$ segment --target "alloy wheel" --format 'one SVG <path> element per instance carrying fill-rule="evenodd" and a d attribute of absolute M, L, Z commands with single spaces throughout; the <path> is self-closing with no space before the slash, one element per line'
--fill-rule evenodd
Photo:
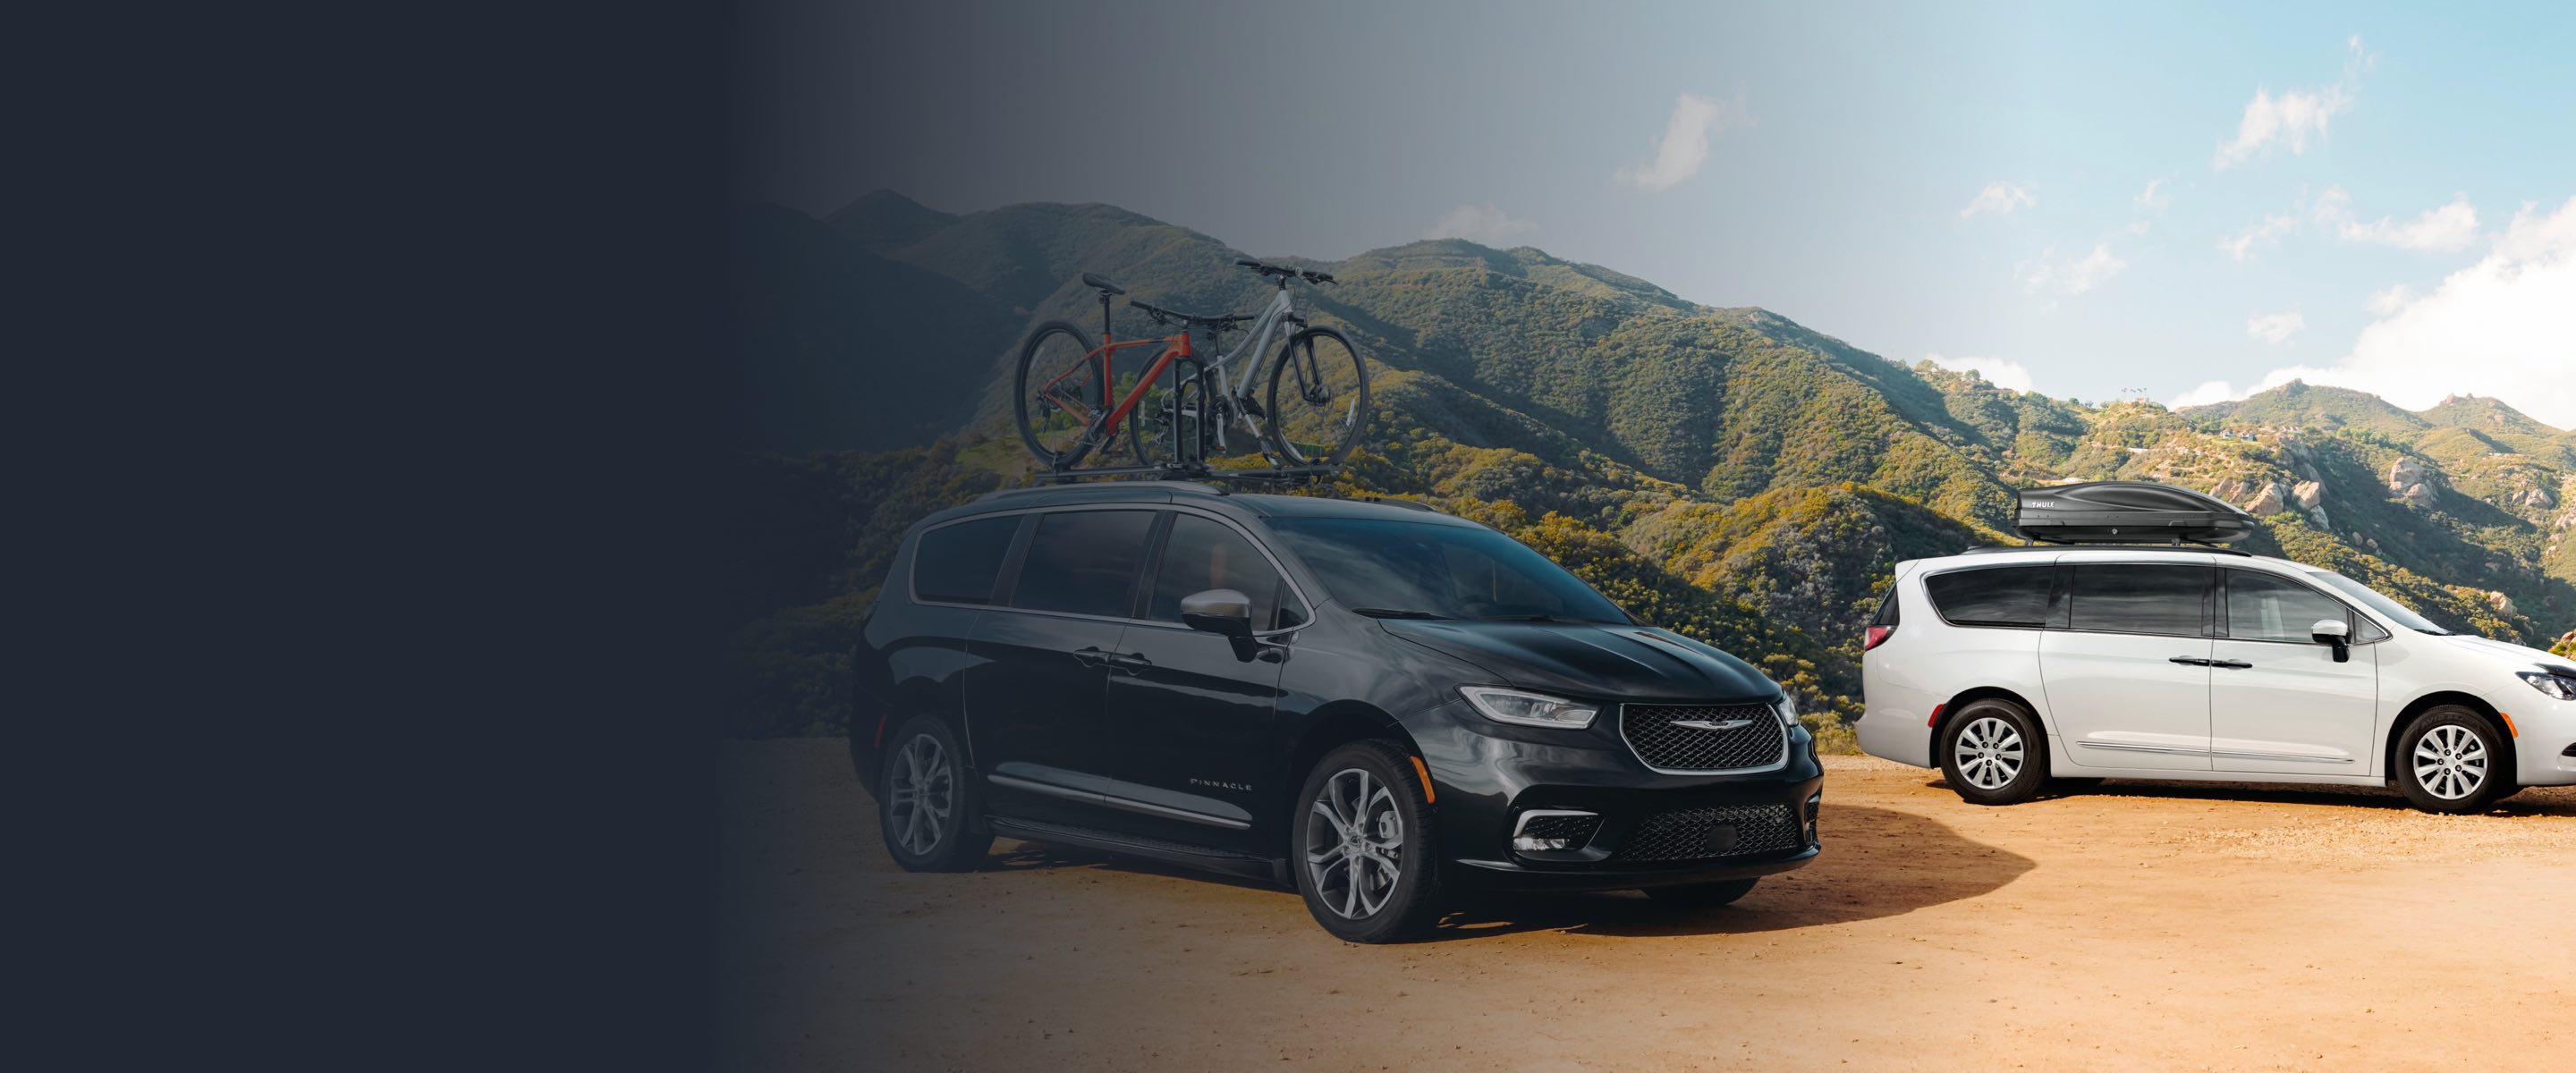
<path fill-rule="evenodd" d="M 2011 783 L 2022 769 L 2024 756 L 2022 736 L 2010 724 L 1999 718 L 1989 716 L 1976 719 L 1965 727 L 1955 743 L 1954 752 L 1960 774 L 1978 789 L 1992 791 Z"/>
<path fill-rule="evenodd" d="M 940 742 L 929 734 L 920 734 L 911 739 L 898 755 L 888 783 L 890 830 L 903 850 L 917 856 L 926 856 L 938 847 L 952 825 L 956 798 L 955 772 Z"/>
<path fill-rule="evenodd" d="M 1338 772 L 1324 783 L 1306 818 L 1304 843 L 1306 864 L 1314 889 L 1328 908 L 1343 918 L 1356 920 L 1374 916 L 1388 904 L 1403 874 L 1404 824 L 1392 786 L 1366 771 L 1352 767 Z"/>
<path fill-rule="evenodd" d="M 2469 728 L 2457 725 L 2437 725 L 2419 738 L 2414 754 L 2416 780 L 2426 791 L 2443 800 L 2455 801 L 2469 797 L 2483 787 L 2488 777 L 2489 760 L 2487 747 Z"/>

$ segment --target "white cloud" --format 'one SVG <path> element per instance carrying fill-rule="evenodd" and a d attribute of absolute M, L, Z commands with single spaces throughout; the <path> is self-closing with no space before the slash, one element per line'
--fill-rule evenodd
<path fill-rule="evenodd" d="M 2115 255 L 2105 243 L 2097 243 L 2090 253 L 2081 258 L 2065 262 L 2053 261 L 2054 247 L 2044 251 L 2035 262 L 2026 263 L 2020 273 L 2025 294 L 2034 294 L 2051 291 L 2069 296 L 2080 295 L 2098 287 L 2126 268 L 2129 264 Z"/>
<path fill-rule="evenodd" d="M 2161 211 L 2171 205 L 2172 197 L 2170 193 L 2160 191 L 2162 178 L 2150 180 L 2142 192 L 2133 201 L 2136 207 L 2152 211 Z"/>
<path fill-rule="evenodd" d="M 2256 316 L 2248 320 L 2247 329 L 2249 336 L 2274 344 L 2279 344 L 2306 326 L 2303 315 L 2296 311 L 2286 313 Z"/>
<path fill-rule="evenodd" d="M 2373 314 L 2384 316 L 2393 314 L 2415 300 L 2416 292 L 2405 284 L 2395 284 L 2375 292 L 2366 302 L 2366 309 Z"/>
<path fill-rule="evenodd" d="M 1534 222 L 1510 216 L 1490 203 L 1479 205 L 1461 205 L 1449 211 L 1423 233 L 1424 239 L 1458 238 L 1493 246 L 1505 246 L 1512 237 L 1535 231 L 1537 226 Z"/>
<path fill-rule="evenodd" d="M 2337 186 L 2320 195 L 2312 211 L 2318 222 L 2330 227 L 2348 241 L 2383 244 L 2417 252 L 2455 252 L 2469 247 L 2477 238 L 2479 227 L 2476 212 L 2463 191 L 2446 204 L 2423 212 L 2412 222 L 2400 223 L 2387 216 L 2373 222 L 2363 222 L 2353 218 L 2350 195 Z"/>
<path fill-rule="evenodd" d="M 2132 222 L 2126 226 L 2125 230 L 2133 236 L 2142 236 L 2148 234 L 2151 229 L 2150 225 L 2147 221 L 2141 220 Z"/>
<path fill-rule="evenodd" d="M 2217 247 L 2239 263 L 2251 258 L 2254 246 L 2275 244 L 2295 226 L 2295 219 L 2286 215 L 2268 214 L 2262 222 L 2235 236 L 2219 240 Z"/>
<path fill-rule="evenodd" d="M 2312 139 L 2321 143 L 2326 137 L 2332 118 L 2350 108 L 2361 75 L 2375 65 L 2377 57 L 2364 51 L 2358 35 L 2347 39 L 2349 56 L 2342 76 L 2336 83 L 2314 90 L 2291 90 L 2274 97 L 2266 87 L 2259 87 L 2245 108 L 2236 137 L 2217 151 L 2212 167 L 2222 170 L 2265 153 L 2277 145 L 2285 145 L 2293 155 L 2304 153 Z"/>
<path fill-rule="evenodd" d="M 1654 191 L 1665 190 L 1697 174 L 1710 156 L 1712 138 L 1725 130 L 1755 122 L 1740 93 L 1733 101 L 1721 101 L 1685 92 L 1680 95 L 1650 164 L 1620 168 L 1613 176 L 1618 184 Z"/>
<path fill-rule="evenodd" d="M 2390 306 L 2381 318 L 2362 330 L 2348 355 L 2329 366 L 2277 368 L 2242 393 L 2223 382 L 2204 385 L 2176 399 L 2176 406 L 2238 397 L 2298 380 L 2371 391 L 2402 407 L 2422 410 L 2455 393 L 2495 397 L 2539 420 L 2566 429 L 2576 423 L 2576 313 L 2576 196 L 2554 209 L 2545 213 L 2530 205 L 2518 213 L 2480 261 L 2449 276 L 2430 293 L 2418 296 L 2380 292 Z"/>
<path fill-rule="evenodd" d="M 2226 380 L 2215 380 L 2206 382 L 2171 399 L 2168 404 L 2170 408 L 2177 409 L 2226 401 L 2244 397 L 2244 393 L 2237 392 Z"/>
<path fill-rule="evenodd" d="M 1938 353 L 1927 353 L 1924 359 L 1937 366 L 1957 372 L 1974 372 L 1995 386 L 2015 391 L 2027 392 L 2035 390 L 2032 374 L 2023 364 L 2006 359 L 1991 357 L 1973 357 L 1947 358 Z"/>
<path fill-rule="evenodd" d="M 2017 209 L 2035 205 L 2035 199 L 2025 187 L 2006 181 L 1998 180 L 1988 184 L 1958 215 L 1963 219 L 1985 213 L 2008 215 Z"/>

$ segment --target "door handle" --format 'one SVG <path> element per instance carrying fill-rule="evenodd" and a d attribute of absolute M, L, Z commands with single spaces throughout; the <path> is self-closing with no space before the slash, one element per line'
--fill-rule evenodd
<path fill-rule="evenodd" d="M 2189 657 L 2173 657 L 2168 661 L 2177 664 L 2201 666 L 2213 666 L 2212 660 Z"/>
<path fill-rule="evenodd" d="M 2251 669 L 2254 665 L 2248 662 L 2229 660 L 2217 660 L 2213 661 L 2207 661 L 2209 666 L 2228 669 Z"/>
<path fill-rule="evenodd" d="M 1075 651 L 1071 654 L 1076 661 L 1085 667 L 1104 668 L 1112 666 L 1116 659 L 1116 654 L 1105 651 L 1094 646 Z"/>
<path fill-rule="evenodd" d="M 1113 670 L 1122 670 L 1132 674 L 1140 673 L 1153 666 L 1152 661 L 1143 655 L 1136 653 L 1111 653 L 1106 660 Z"/>

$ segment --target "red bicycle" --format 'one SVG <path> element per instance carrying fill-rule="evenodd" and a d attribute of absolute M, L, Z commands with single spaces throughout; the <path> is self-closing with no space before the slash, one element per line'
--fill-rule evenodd
<path fill-rule="evenodd" d="M 1308 325 L 1294 310 L 1287 285 L 1292 278 L 1319 285 L 1336 282 L 1330 274 L 1245 260 L 1237 263 L 1276 281 L 1279 292 L 1260 315 L 1198 316 L 1131 300 L 1127 303 L 1162 325 L 1180 325 L 1180 332 L 1157 338 L 1117 340 L 1111 326 L 1112 298 L 1127 293 L 1117 283 L 1087 272 L 1081 279 L 1100 295 L 1104 341 L 1095 345 L 1081 327 L 1061 319 L 1040 324 L 1023 345 L 1015 383 L 1014 414 L 1024 442 L 1041 463 L 1058 472 L 1070 469 L 1116 438 L 1123 426 L 1139 466 L 1192 467 L 1233 450 L 1230 428 L 1248 430 L 1254 446 L 1280 464 L 1296 466 L 1337 465 L 1348 457 L 1366 427 L 1367 368 L 1349 339 L 1333 328 Z M 1113 388 L 1113 352 L 1140 347 L 1160 347 L 1154 359 L 1122 397 Z M 1243 344 L 1208 363 L 1199 362 L 1190 336 L 1193 329 L 1221 335 L 1248 323 L 1252 332 Z M 1285 343 L 1270 363 L 1266 394 L 1257 402 L 1250 391 L 1263 366 L 1257 359 L 1277 334 Z M 1228 367 L 1247 354 L 1257 358 L 1238 383 Z"/>

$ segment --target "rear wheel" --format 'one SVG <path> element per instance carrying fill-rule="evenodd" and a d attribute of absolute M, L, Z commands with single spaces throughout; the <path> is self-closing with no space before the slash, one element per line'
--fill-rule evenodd
<path fill-rule="evenodd" d="M 1731 904 L 1750 893 L 1758 882 L 1758 877 L 1733 880 L 1648 888 L 1643 891 L 1654 902 L 1685 910 L 1710 910 Z"/>
<path fill-rule="evenodd" d="M 1083 329 L 1067 321 L 1050 321 L 1038 326 L 1022 347 L 1014 388 L 1014 418 L 1025 444 L 1041 464 L 1057 470 L 1077 464 L 1089 450 L 1081 444 L 1092 420 L 1108 408 L 1109 388 L 1106 362 Z"/>
<path fill-rule="evenodd" d="M 1298 798 L 1292 866 L 1298 888 L 1315 920 L 1334 935 L 1350 942 L 1383 943 L 1411 938 L 1429 926 L 1441 898 L 1440 856 L 1430 808 L 1408 756 L 1388 743 L 1371 740 L 1347 744 L 1326 755 L 1310 773 Z"/>
<path fill-rule="evenodd" d="M 1272 364 L 1265 404 L 1267 416 L 1265 431 L 1277 453 L 1291 465 L 1333 465 L 1345 461 L 1365 432 L 1369 420 L 1367 370 L 1355 348 L 1337 329 L 1310 327 L 1291 336 Z"/>
<path fill-rule="evenodd" d="M 2429 709 L 2407 723 L 2399 732 L 2395 771 L 2398 788 L 2418 810 L 2437 813 L 2469 813 L 2483 810 L 2512 790 L 2512 776 L 2501 737 L 2480 713 L 2460 705 L 2446 705 Z"/>
<path fill-rule="evenodd" d="M 889 738 L 877 787 L 880 828 L 886 849 L 900 866 L 911 871 L 962 871 L 976 866 L 985 858 L 994 837 L 983 822 L 979 800 L 962 768 L 962 751 L 954 734 L 941 722 L 925 715 L 906 720 Z"/>
<path fill-rule="evenodd" d="M 1938 750 L 1947 783 L 1967 802 L 1984 805 L 2018 804 L 2034 798 L 2049 781 L 2048 758 L 2042 731 L 2034 715 L 2015 702 L 2001 698 L 1985 698 L 1966 705 L 1944 725 Z"/>

